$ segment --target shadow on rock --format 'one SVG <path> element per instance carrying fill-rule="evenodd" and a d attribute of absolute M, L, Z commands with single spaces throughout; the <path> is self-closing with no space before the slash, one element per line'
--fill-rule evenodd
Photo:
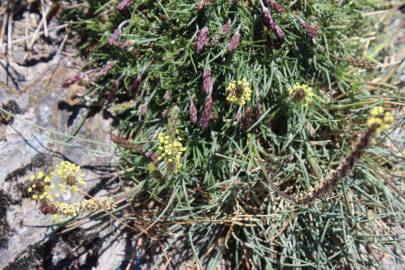
<path fill-rule="evenodd" d="M 52 270 L 75 269 L 90 269 L 97 266 L 97 261 L 102 243 L 102 239 L 95 233 L 88 234 L 82 229 L 75 229 L 75 230 L 59 236 L 57 232 L 53 233 L 45 243 L 30 246 L 18 255 L 16 259 L 4 268 L 4 270 L 47 269 Z"/>

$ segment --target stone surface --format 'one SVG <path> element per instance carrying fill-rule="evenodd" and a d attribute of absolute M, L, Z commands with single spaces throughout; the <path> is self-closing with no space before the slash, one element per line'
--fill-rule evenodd
<path fill-rule="evenodd" d="M 97 181 L 101 171 L 111 172 L 111 165 L 114 160 L 114 149 L 109 136 L 111 121 L 103 118 L 101 112 L 86 118 L 88 110 L 77 105 L 72 97 L 82 94 L 85 89 L 75 84 L 67 88 L 62 87 L 63 82 L 78 73 L 81 65 L 81 60 L 75 56 L 76 51 L 66 40 L 64 32 L 51 30 L 59 26 L 55 19 L 48 24 L 49 38 L 40 37 L 34 44 L 33 51 L 27 52 L 22 43 L 14 43 L 11 48 L 5 48 L 5 43 L 0 43 L 0 107 L 13 113 L 13 116 L 0 112 L 0 269 L 117 269 L 124 261 L 126 241 L 124 233 L 116 233 L 115 237 L 110 237 L 111 228 L 101 229 L 94 225 L 89 231 L 79 228 L 67 233 L 59 234 L 60 229 L 52 223 L 50 217 L 41 214 L 36 203 L 30 199 L 27 190 L 29 176 L 41 170 L 48 170 L 63 160 L 69 160 L 83 167 L 87 178 L 96 179 L 86 184 L 85 189 L 95 194 L 104 188 Z M 26 8 L 22 17 L 17 16 L 13 24 L 12 41 L 24 37 L 24 17 L 35 19 L 37 15 Z M 35 32 L 35 24 L 30 24 L 29 33 Z M 4 6 L 0 5 L 0 14 L 4 14 Z"/>

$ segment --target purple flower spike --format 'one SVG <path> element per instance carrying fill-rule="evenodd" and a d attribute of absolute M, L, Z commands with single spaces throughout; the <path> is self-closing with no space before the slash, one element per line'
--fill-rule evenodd
<path fill-rule="evenodd" d="M 211 72 L 212 71 L 208 68 L 204 70 L 203 77 L 203 88 L 207 95 L 208 95 L 212 92 L 213 84 Z"/>
<path fill-rule="evenodd" d="M 200 30 L 197 36 L 196 51 L 198 53 L 199 53 L 205 48 L 208 43 L 208 38 L 209 30 L 207 26 L 206 26 Z"/>
<path fill-rule="evenodd" d="M 121 34 L 121 32 L 119 28 L 117 27 L 114 32 L 109 39 L 108 42 L 110 46 L 115 46 L 119 47 L 120 45 L 119 38 Z"/>
<path fill-rule="evenodd" d="M 108 42 L 110 46 L 114 46 L 120 48 L 125 48 L 131 46 L 131 42 L 127 40 L 128 41 L 123 42 L 119 41 L 120 36 L 121 34 L 121 30 L 117 27 L 114 32 L 109 39 Z"/>
<path fill-rule="evenodd" d="M 265 8 L 264 8 L 262 13 L 263 21 L 264 19 L 264 24 L 274 32 L 279 39 L 283 39 L 285 35 L 281 28 L 279 27 L 272 17 L 271 13 L 270 13 L 269 9 Z"/>
<path fill-rule="evenodd" d="M 190 119 L 192 123 L 196 123 L 198 121 L 197 118 L 197 109 L 194 103 L 193 102 L 192 98 L 190 96 L 190 103 L 189 107 Z"/>
<path fill-rule="evenodd" d="M 122 0 L 117 6 L 117 10 L 122 11 L 126 9 L 128 7 L 133 3 L 133 0 Z"/>
<path fill-rule="evenodd" d="M 271 7 L 279 13 L 280 13 L 285 11 L 281 4 L 279 3 L 275 0 L 270 0 L 270 3 Z"/>
<path fill-rule="evenodd" d="M 231 29 L 231 20 L 228 18 L 227 22 L 223 25 L 222 30 L 224 34 L 227 34 Z"/>
<path fill-rule="evenodd" d="M 212 97 L 210 93 L 206 98 L 205 102 L 204 107 L 203 115 L 201 119 L 201 125 L 203 129 L 207 129 L 209 124 L 209 122 L 211 118 L 212 104 Z"/>
<path fill-rule="evenodd" d="M 107 75 L 108 72 L 112 69 L 113 65 L 113 63 L 109 61 L 104 65 L 103 65 L 97 75 L 98 76 L 103 76 Z"/>
<path fill-rule="evenodd" d="M 240 42 L 240 35 L 238 30 L 233 36 L 231 39 L 230 43 L 228 47 L 228 51 L 231 52 L 235 51 L 238 46 Z"/>
<path fill-rule="evenodd" d="M 211 1 L 209 0 L 200 0 L 199 3 L 196 4 L 196 9 L 199 11 L 203 10 L 205 7 L 209 5 Z"/>
<path fill-rule="evenodd" d="M 304 21 L 302 21 L 301 24 L 307 33 L 310 38 L 312 39 L 316 38 L 318 34 L 318 30 L 319 30 L 317 26 L 311 25 L 311 24 Z"/>

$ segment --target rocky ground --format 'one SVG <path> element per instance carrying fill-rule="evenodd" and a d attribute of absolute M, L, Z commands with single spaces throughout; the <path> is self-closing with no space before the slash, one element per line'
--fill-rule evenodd
<path fill-rule="evenodd" d="M 84 92 L 84 87 L 74 84 L 66 88 L 62 87 L 64 82 L 78 73 L 81 63 L 65 31 L 65 25 L 60 25 L 54 17 L 46 21 L 46 34 L 42 21 L 42 7 L 31 6 L 23 1 L 14 1 L 15 6 L 6 13 L 7 3 L 12 1 L 6 1 L 0 7 L 0 107 L 13 114 L 13 116 L 0 111 L 0 269 L 116 269 L 125 264 L 125 249 L 131 245 L 125 234 L 114 230 L 114 223 L 102 229 L 88 226 L 87 230 L 79 227 L 61 235 L 59 227 L 53 225 L 49 217 L 42 215 L 27 193 L 28 176 L 41 170 L 47 170 L 65 158 L 82 166 L 85 170 L 87 179 L 92 179 L 85 185 L 90 194 L 106 193 L 102 175 L 113 172 L 114 149 L 110 141 L 109 133 L 111 121 L 100 113 L 93 113 L 77 104 L 75 98 Z"/>

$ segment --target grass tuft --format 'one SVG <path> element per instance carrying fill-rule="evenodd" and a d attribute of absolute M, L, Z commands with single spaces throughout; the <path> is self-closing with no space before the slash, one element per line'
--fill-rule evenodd
<path fill-rule="evenodd" d="M 121 204 L 113 213 L 139 237 L 143 237 L 145 248 L 153 254 L 148 266 L 190 264 L 207 270 L 222 266 L 226 268 L 267 269 L 277 268 L 360 269 L 380 268 L 386 255 L 398 264 L 405 263 L 392 250 L 401 237 L 393 231 L 404 222 L 403 169 L 403 131 L 399 130 L 404 102 L 397 70 L 400 64 L 393 42 L 397 33 L 391 26 L 398 3 L 377 1 L 193 1 L 189 0 L 141 1 L 102 1 L 88 0 L 65 12 L 64 18 L 71 21 L 73 33 L 81 37 L 80 50 L 88 60 L 86 70 L 104 70 L 103 74 L 90 79 L 85 101 L 109 111 L 116 120 L 116 136 L 111 137 L 120 150 L 120 180 L 129 191 L 114 195 Z M 397 117 L 392 127 L 375 137 L 376 126 L 368 128 L 369 110 L 380 105 Z M 166 134 L 186 149 L 174 154 L 169 140 L 164 144 L 165 158 L 160 161 L 159 134 Z"/>

